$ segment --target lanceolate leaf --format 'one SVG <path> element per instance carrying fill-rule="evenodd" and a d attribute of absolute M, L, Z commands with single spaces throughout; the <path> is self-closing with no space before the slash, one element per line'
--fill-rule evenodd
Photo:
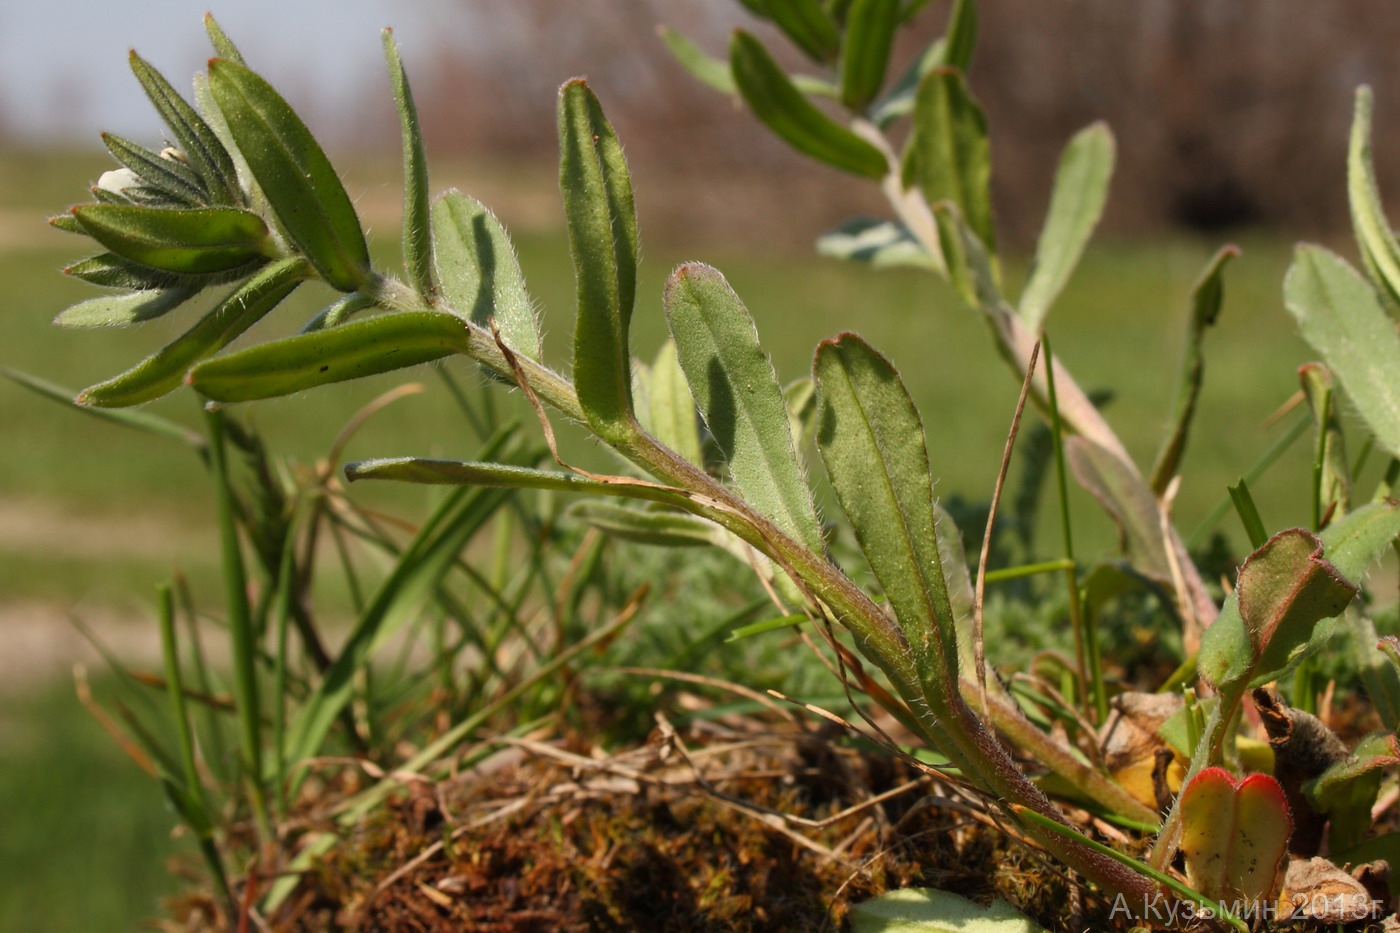
<path fill-rule="evenodd" d="M 131 261 L 163 271 L 192 275 L 224 272 L 246 266 L 268 256 L 272 247 L 269 232 L 261 218 L 252 212 L 234 208 L 212 208 L 173 210 L 123 205 L 94 204 L 74 207 L 72 213 L 92 237 L 112 252 Z"/>
<path fill-rule="evenodd" d="M 193 364 L 223 348 L 273 309 L 307 276 L 309 269 L 301 259 L 286 259 L 269 265 L 230 294 L 184 334 L 128 371 L 108 381 L 86 388 L 76 399 L 78 404 L 117 407 L 136 405 L 159 397 L 178 387 Z"/>
<path fill-rule="evenodd" d="M 1157 502 L 1132 464 L 1095 442 L 1080 436 L 1069 436 L 1065 443 L 1066 456 L 1076 480 L 1088 490 L 1119 526 L 1123 544 L 1135 569 L 1162 583 L 1171 583 L 1172 576 L 1162 532 Z"/>
<path fill-rule="evenodd" d="M 1206 330 L 1215 324 L 1222 306 L 1224 293 L 1223 274 L 1225 267 L 1240 252 L 1235 246 L 1225 246 L 1218 251 L 1208 264 L 1193 289 L 1190 328 L 1177 387 L 1176 407 L 1171 430 L 1158 455 L 1151 474 L 1150 487 L 1156 495 L 1161 496 L 1176 473 L 1186 445 L 1187 438 L 1203 382 L 1204 370 L 1203 342 Z"/>
<path fill-rule="evenodd" d="M 101 287 L 140 291 L 158 290 L 172 287 L 188 280 L 178 274 L 166 272 L 138 264 L 109 252 L 95 255 L 80 261 L 64 269 L 64 274 Z"/>
<path fill-rule="evenodd" d="M 155 187 L 174 200 L 191 207 L 207 204 L 210 200 L 209 194 L 202 178 L 190 168 L 176 159 L 163 157 L 159 154 L 114 134 L 104 133 L 102 137 L 104 144 L 118 161 L 141 177 L 144 182 Z"/>
<path fill-rule="evenodd" d="M 679 453 L 696 466 L 703 466 L 703 456 L 697 423 L 696 405 L 680 364 L 674 340 L 667 340 L 663 345 L 651 369 L 649 401 L 650 431 L 663 444 Z"/>
<path fill-rule="evenodd" d="M 62 327 L 80 328 L 128 325 L 160 317 L 190 298 L 198 290 L 193 287 L 180 286 L 156 291 L 139 291 L 126 294 L 89 299 L 69 307 L 55 318 L 54 323 Z"/>
<path fill-rule="evenodd" d="M 1400 341 L 1393 324 L 1380 305 L 1375 290 L 1338 256 L 1318 246 L 1299 246 L 1283 284 L 1286 307 L 1298 321 L 1303 338 L 1318 351 L 1339 380 L 1379 444 L 1393 455 L 1400 455 L 1400 380 L 1394 377 L 1400 370 Z"/>
<path fill-rule="evenodd" d="M 262 344 L 203 363 L 192 370 L 188 380 L 198 393 L 214 401 L 229 403 L 282 396 L 319 386 L 414 366 L 466 351 L 467 327 L 458 317 L 440 312 L 423 311 L 394 313 Z"/>
<path fill-rule="evenodd" d="M 695 78 L 713 89 L 725 94 L 734 95 L 739 93 L 728 62 L 708 55 L 684 35 L 664 25 L 660 30 L 660 35 L 675 59 Z"/>
<path fill-rule="evenodd" d="M 731 66 L 735 80 L 742 95 L 760 121 L 800 152 L 845 171 L 875 179 L 884 178 L 889 168 L 886 157 L 872 144 L 830 118 L 810 103 L 771 57 L 756 38 L 741 30 L 735 32 L 731 44 Z"/>
<path fill-rule="evenodd" d="M 1029 329 L 1038 331 L 1049 309 L 1067 282 L 1102 214 L 1114 165 L 1115 145 L 1113 135 L 1104 123 L 1095 123 L 1075 136 L 1066 148 L 1059 165 L 1045 224 L 1042 230 L 1026 285 L 1022 293 L 1018 311 Z"/>
<path fill-rule="evenodd" d="M 823 8 L 818 0 L 764 0 L 765 15 L 783 30 L 792 41 L 815 61 L 826 63 L 834 60 L 838 54 L 839 38 L 836 24 Z"/>
<path fill-rule="evenodd" d="M 638 234 L 630 178 L 621 147 L 595 96 L 580 78 L 566 83 L 560 90 L 558 122 L 561 148 L 561 184 L 577 281 L 578 304 L 574 346 L 574 378 L 579 401 L 591 426 L 601 437 L 615 444 L 626 444 L 638 430 L 632 410 L 628 333 L 635 297 Z"/>
<path fill-rule="evenodd" d="M 431 209 L 433 278 L 449 308 L 485 328 L 493 317 L 506 344 L 515 352 L 537 359 L 541 351 L 541 337 L 521 270 L 506 231 L 492 213 L 477 201 L 452 189 L 436 200 Z"/>
<path fill-rule="evenodd" d="M 1350 209 L 1356 238 L 1368 276 L 1393 310 L 1400 310 L 1400 247 L 1385 215 L 1374 170 L 1372 151 L 1372 121 L 1373 99 L 1370 87 L 1362 86 L 1356 92 L 1354 115 L 1349 144 L 1347 181 Z"/>
<path fill-rule="evenodd" d="M 611 483 L 556 470 L 542 470 L 497 463 L 475 461 L 454 461 L 407 457 L 381 459 L 349 463 L 345 468 L 346 478 L 352 482 L 367 479 L 389 480 L 431 485 L 481 486 L 540 489 L 636 499 L 657 502 L 683 509 L 690 509 L 690 500 L 679 490 L 648 483 Z"/>
<path fill-rule="evenodd" d="M 404 169 L 404 208 L 402 242 L 404 261 L 412 283 L 421 296 L 430 296 L 434 291 L 434 284 L 429 219 L 429 185 L 428 170 L 420 126 L 408 79 L 391 29 L 385 28 L 381 34 L 396 107 L 400 116 Z"/>
<path fill-rule="evenodd" d="M 206 13 L 203 20 L 207 35 L 217 56 L 241 64 L 247 64 L 237 48 L 225 33 L 212 14 Z"/>
<path fill-rule="evenodd" d="M 898 27 L 899 0 L 854 0 L 848 12 L 841 53 L 841 86 L 842 102 L 852 110 L 861 110 L 875 98 L 884 82 L 895 35 Z"/>
<path fill-rule="evenodd" d="M 196 173 L 203 179 L 212 205 L 237 205 L 243 201 L 233 160 L 227 149 L 203 117 L 181 97 L 162 75 L 133 51 L 130 56 L 130 67 L 174 136 L 182 152 Z"/>
<path fill-rule="evenodd" d="M 904 159 L 903 174 L 906 187 L 918 186 L 931 204 L 948 200 L 958 208 L 967 224 L 989 253 L 995 254 L 995 235 L 990 189 L 991 167 L 986 122 L 982 111 L 968 91 L 962 73 L 950 68 L 938 68 L 924 78 L 916 96 L 913 130 Z"/>
<path fill-rule="evenodd" d="M 328 283 L 343 291 L 354 291 L 367 283 L 370 276 L 368 248 L 355 209 L 333 166 L 300 118 L 266 80 L 240 64 L 216 58 L 209 63 L 209 88 L 239 149 L 286 233 Z"/>
<path fill-rule="evenodd" d="M 954 0 L 944 38 L 943 64 L 966 74 L 970 66 L 976 42 L 978 26 L 978 15 L 977 0 Z"/>
<path fill-rule="evenodd" d="M 630 541 L 658 546 L 706 546 L 716 544 L 717 525 L 687 514 L 665 511 L 653 511 L 623 506 L 616 503 L 584 500 L 570 508 L 570 514 L 585 521 L 609 535 Z"/>
<path fill-rule="evenodd" d="M 680 267 L 668 281 L 665 293 L 665 309 L 679 359 L 695 399 L 715 441 L 727 459 L 733 481 L 748 501 L 809 550 L 822 554 L 824 545 L 811 494 L 793 447 L 786 406 L 773 367 L 760 346 L 751 315 L 720 274 L 709 266 L 691 264 Z"/>
<path fill-rule="evenodd" d="M 956 690 L 958 662 L 953 615 L 937 545 L 931 475 L 922 424 L 910 397 L 890 363 L 853 334 L 820 343 L 812 368 L 818 391 L 817 442 L 834 490 L 855 531 L 856 537 L 892 608 L 915 655 L 917 668 L 925 683 L 940 690 Z"/>

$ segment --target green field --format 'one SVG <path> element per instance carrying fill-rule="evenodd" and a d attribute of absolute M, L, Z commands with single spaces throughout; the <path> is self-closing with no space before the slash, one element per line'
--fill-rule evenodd
<path fill-rule="evenodd" d="M 153 586 L 178 565 L 200 589 L 210 589 L 216 572 L 208 486 L 198 460 L 174 443 L 159 442 L 40 399 L 6 380 L 0 385 L 0 632 L 33 623 L 36 605 L 55 617 L 109 609 L 139 627 Z M 984 500 L 990 493 L 1019 384 L 995 355 L 983 324 L 926 274 L 875 271 L 808 256 L 772 255 L 753 242 L 687 243 L 684 231 L 648 231 L 643 216 L 644 264 L 633 328 L 635 352 L 650 358 L 665 335 L 659 296 L 666 274 L 680 260 L 701 259 L 719 267 L 746 301 L 784 382 L 805 374 L 815 342 L 843 330 L 859 331 L 899 365 L 925 416 L 939 495 Z M 159 793 L 91 723 L 61 678 L 4 694 L 0 721 L 0 931 L 125 929 L 154 912 L 157 892 L 170 889 L 162 865 L 171 848 Z M 1192 282 L 1218 243 L 1171 241 L 1095 245 L 1049 320 L 1055 348 L 1085 388 L 1113 390 L 1108 416 L 1141 464 L 1150 463 L 1169 414 Z M 0 274 L 8 287 L 0 322 L 0 362 L 76 389 L 118 372 L 181 331 L 190 312 L 121 332 L 64 332 L 48 325 L 55 314 L 90 290 L 57 274 L 81 249 L 77 239 L 45 228 L 42 218 L 79 197 L 107 162 L 101 154 L 49 158 L 0 156 Z M 1309 357 L 1279 299 L 1288 245 L 1263 238 L 1244 242 L 1244 256 L 1229 270 L 1224 317 L 1208 339 L 1209 370 L 1176 513 L 1189 533 L 1284 429 L 1265 419 L 1296 390 L 1295 368 Z M 348 457 L 409 454 L 469 457 L 475 444 L 433 373 L 426 369 L 264 404 L 246 414 L 276 449 L 306 465 L 321 457 L 346 418 L 381 391 L 406 379 L 422 380 L 428 392 L 405 400 L 367 425 L 348 450 Z M 516 236 L 521 263 L 544 316 L 552 358 L 562 366 L 571 329 L 572 282 L 562 230 L 536 229 Z M 1308 453 L 1299 446 L 1254 488 L 1267 527 L 1306 522 Z M 1075 492 L 1081 557 L 1111 549 L 1115 532 L 1086 496 Z M 414 514 L 430 497 L 421 491 L 374 489 L 356 493 Z M 290 332 L 330 296 L 318 293 L 279 313 L 278 327 Z M 199 408 L 185 392 L 148 408 L 193 425 Z M 347 173 L 351 191 L 379 190 L 385 180 L 353 169 Z M 479 381 L 466 365 L 452 364 L 466 383 Z M 373 229 L 392 232 L 395 220 L 376 217 Z M 1231 517 L 1221 526 L 1240 542 Z M 495 205 L 508 222 L 510 205 Z"/>

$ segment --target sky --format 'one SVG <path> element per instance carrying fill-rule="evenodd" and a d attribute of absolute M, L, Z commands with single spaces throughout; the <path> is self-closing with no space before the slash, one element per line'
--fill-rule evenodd
<path fill-rule="evenodd" d="M 188 92 L 190 76 L 204 68 L 210 53 L 201 22 L 204 13 L 211 10 L 249 62 L 279 86 L 319 112 L 343 112 L 368 90 L 384 92 L 380 28 L 391 24 L 406 58 L 434 46 L 448 30 L 458 44 L 481 38 L 470 26 L 469 0 L 129 0 L 0 0 L 0 126 L 11 141 L 93 141 L 102 129 L 140 140 L 158 131 L 160 125 L 128 67 L 127 52 L 133 47 L 182 91 Z"/>

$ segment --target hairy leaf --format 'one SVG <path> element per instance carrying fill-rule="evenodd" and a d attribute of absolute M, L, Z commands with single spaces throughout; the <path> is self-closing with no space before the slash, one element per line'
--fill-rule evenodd
<path fill-rule="evenodd" d="M 931 686 L 956 689 L 958 662 L 953 615 L 937 544 L 930 469 L 922 425 L 916 409 L 892 365 L 855 335 L 847 334 L 819 344 L 812 370 L 818 390 L 817 443 L 833 487 L 869 563 L 879 581 L 913 651 L 921 678 Z"/>
<path fill-rule="evenodd" d="M 320 386 L 414 366 L 466 351 L 467 327 L 458 317 L 440 312 L 423 311 L 395 313 L 269 342 L 202 363 L 190 372 L 188 381 L 200 394 L 214 401 L 228 403 L 283 396 Z"/>
<path fill-rule="evenodd" d="M 227 127 L 284 230 L 329 285 L 344 291 L 356 291 L 369 282 L 370 274 L 368 249 L 355 209 L 335 169 L 299 116 L 267 81 L 241 64 L 218 58 L 209 63 L 209 87 L 227 123 Z"/>
<path fill-rule="evenodd" d="M 580 78 L 567 82 L 560 90 L 558 117 L 561 158 L 560 179 L 576 276 L 578 304 L 574 343 L 574 378 L 580 404 L 592 428 L 608 442 L 626 445 L 638 429 L 633 413 L 628 332 L 635 299 L 638 236 L 631 181 L 621 146 L 596 97 Z"/>
<path fill-rule="evenodd" d="M 705 265 L 691 264 L 680 267 L 669 280 L 665 291 L 665 309 L 679 360 L 697 405 L 728 464 L 734 482 L 746 500 L 811 551 L 821 553 L 824 547 L 812 497 L 793 447 L 787 412 L 773 366 L 758 343 L 758 336 L 749 312 L 717 271 Z"/>
<path fill-rule="evenodd" d="M 541 337 L 520 266 L 505 229 L 489 210 L 467 195 L 451 189 L 432 204 L 431 215 L 433 276 L 442 297 L 452 310 L 485 328 L 493 317 L 506 344 L 515 352 L 537 359 L 541 351 Z"/>
<path fill-rule="evenodd" d="M 1297 320 L 1303 337 L 1321 356 L 1339 380 L 1379 444 L 1393 456 L 1400 456 L 1400 380 L 1394 377 L 1400 370 L 1400 337 L 1379 303 L 1375 290 L 1342 259 L 1319 246 L 1299 246 L 1284 281 L 1285 306 Z"/>
<path fill-rule="evenodd" d="M 226 346 L 274 308 L 303 281 L 310 270 L 302 259 L 286 259 L 269 265 L 232 292 L 190 329 L 160 350 L 117 377 L 83 390 L 77 398 L 78 404 L 117 407 L 136 405 L 162 396 L 180 385 L 192 365 Z"/>
<path fill-rule="evenodd" d="M 391 29 L 386 27 L 381 34 L 396 108 L 400 117 L 404 170 L 404 208 L 401 239 L 405 265 L 411 282 L 421 296 L 431 296 L 435 290 L 429 211 L 430 196 L 428 170 L 420 125 L 407 74 Z"/>
<path fill-rule="evenodd" d="M 895 37 L 898 28 L 899 0 L 854 0 L 849 9 L 842 43 L 840 69 L 842 102 L 852 110 L 860 111 L 875 98 L 884 82 Z"/>
<path fill-rule="evenodd" d="M 110 204 L 76 206 L 71 212 L 92 238 L 117 255 L 145 266 L 172 273 L 196 275 L 225 272 L 247 266 L 269 256 L 273 246 L 266 225 L 257 214 L 237 208 L 208 208 L 177 210 Z"/>

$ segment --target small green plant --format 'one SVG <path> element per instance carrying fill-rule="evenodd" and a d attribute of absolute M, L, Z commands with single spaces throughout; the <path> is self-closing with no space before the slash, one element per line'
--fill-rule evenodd
<path fill-rule="evenodd" d="M 891 362 L 856 334 L 845 332 L 817 345 L 809 378 L 783 387 L 768 360 L 749 311 L 717 270 L 694 262 L 674 271 L 660 300 L 672 337 L 650 367 L 633 361 L 628 334 L 637 296 L 638 232 L 628 165 L 602 106 L 582 79 L 559 90 L 560 183 L 578 290 L 571 369 L 561 374 L 544 361 L 539 326 L 505 231 L 485 207 L 460 191 L 429 198 L 425 157 L 408 79 L 389 31 L 384 43 L 402 127 L 405 181 L 402 276 L 375 268 L 351 198 L 311 132 L 277 91 L 245 63 L 211 18 L 205 21 L 217 54 L 189 106 L 155 70 L 133 54 L 132 68 L 166 121 L 176 146 L 159 152 L 106 136 L 121 167 L 94 189 L 96 200 L 53 221 L 103 247 L 69 273 L 121 293 L 76 304 L 58 319 L 68 327 L 132 323 L 164 315 L 206 289 L 227 291 L 188 331 L 127 371 L 77 393 L 78 405 L 124 410 L 187 385 L 211 405 L 207 455 L 221 498 L 238 756 L 225 787 L 241 787 L 261 843 L 336 729 L 350 742 L 366 738 L 352 707 L 372 654 L 402 619 L 405 594 L 431 593 L 510 488 L 596 496 L 579 514 L 609 532 L 652 542 L 717 544 L 751 564 L 788 624 L 811 624 L 829 634 L 848 688 L 893 714 L 924 746 L 910 750 L 1100 890 L 1176 919 L 1180 906 L 1274 898 L 1290 812 L 1306 806 L 1356 853 L 1396 845 L 1366 837 L 1380 769 L 1395 758 L 1393 736 L 1349 749 L 1311 774 L 1238 777 L 1237 723 L 1249 692 L 1299 671 L 1335 631 L 1344 637 L 1388 731 L 1400 720 L 1400 683 L 1356 597 L 1363 573 L 1400 536 L 1400 510 L 1383 485 L 1372 502 L 1353 507 L 1331 379 L 1341 384 L 1380 450 L 1400 455 L 1399 343 L 1383 309 L 1400 307 L 1400 249 L 1385 223 L 1369 168 L 1369 94 L 1359 96 L 1349 177 L 1365 276 L 1321 248 L 1301 246 L 1284 288 L 1290 310 L 1328 365 L 1304 376 L 1318 431 L 1315 527 L 1266 535 L 1242 482 L 1235 497 L 1257 547 L 1220 606 L 1170 518 L 1171 499 L 1201 384 L 1203 335 L 1220 310 L 1228 247 L 1208 264 L 1196 289 L 1176 415 L 1151 470 L 1141 471 L 1087 393 L 1050 351 L 1044 325 L 1099 220 L 1113 167 L 1113 135 L 1095 124 L 1067 144 L 1029 276 L 1016 301 L 1006 294 L 998 255 L 985 120 L 964 78 L 975 46 L 976 3 L 956 0 L 945 33 L 893 81 L 887 80 L 896 33 L 927 4 L 914 0 L 743 2 L 775 24 L 824 75 L 793 79 L 752 34 L 735 32 L 727 61 L 710 58 L 677 34 L 665 36 L 677 57 L 709 85 L 742 98 L 765 126 L 804 154 L 881 185 L 892 217 L 853 222 L 821 239 L 822 252 L 879 265 L 914 264 L 942 277 L 989 324 L 995 345 L 1048 425 L 1064 548 L 1056 558 L 1002 574 L 1061 573 L 1075 644 L 1058 697 L 1014 691 L 989 670 L 981 630 L 986 563 L 971 576 L 953 520 L 936 502 L 922 419 Z M 558 469 L 539 467 L 547 453 L 504 428 L 473 462 L 404 457 L 348 464 L 346 477 L 457 487 L 402 553 L 338 656 L 323 655 L 296 609 L 307 561 L 299 542 L 328 517 L 315 506 L 278 528 L 248 522 L 253 503 L 230 495 L 228 446 L 252 452 L 225 407 L 460 356 L 527 397 Z M 1103 766 L 1100 739 L 1115 694 L 1094 620 L 1125 591 L 1149 601 L 1158 624 L 1177 626 L 1187 656 L 1167 690 L 1195 681 L 1210 696 L 1150 732 L 1185 763 L 1184 788 L 1164 817 Z M 167 597 L 168 687 L 179 743 L 160 774 L 182 817 L 200 834 L 215 881 L 229 891 L 199 768 Z M 1071 475 L 1100 502 L 1124 533 L 1124 561 L 1086 573 L 1074 553 L 1066 490 Z M 410 772 L 436 760 L 482 720 L 623 624 L 616 620 L 542 658 L 533 673 L 472 712 L 399 768 Z M 311 280 L 339 294 L 295 336 L 220 353 Z M 557 416 L 582 425 L 625 464 L 609 474 L 570 465 L 550 426 Z M 1145 862 L 1101 844 L 1066 814 L 1069 803 L 1157 839 Z M 806 454 L 814 446 L 846 522 L 832 535 L 819 521 Z M 240 517 L 271 587 L 251 606 L 241 561 Z M 829 555 L 851 535 L 876 584 L 862 587 Z M 294 673 L 282 659 L 293 630 L 316 665 Z M 264 698 L 270 678 L 280 698 L 294 682 L 302 692 L 295 716 Z M 341 809 L 347 819 L 362 815 L 388 792 L 383 784 Z M 335 842 L 330 832 L 303 850 L 295 871 Z M 290 886 L 279 881 L 263 901 L 273 911 Z M 1190 888 L 1171 873 L 1182 849 Z M 1275 709 L 1291 726 L 1301 721 L 1286 703 Z M 491 597 L 510 607 L 517 598 L 496 587 Z"/>

